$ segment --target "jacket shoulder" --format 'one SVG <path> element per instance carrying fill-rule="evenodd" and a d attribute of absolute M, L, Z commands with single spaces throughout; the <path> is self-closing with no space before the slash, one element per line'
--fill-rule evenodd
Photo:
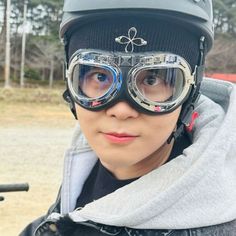
<path fill-rule="evenodd" d="M 43 216 L 30 223 L 19 235 L 20 236 L 33 236 L 36 229 L 45 219 L 45 217 Z"/>
<path fill-rule="evenodd" d="M 193 229 L 190 231 L 194 234 L 192 235 L 201 236 L 221 236 L 236 236 L 236 220 L 233 220 L 233 221 L 217 225 L 206 227 L 201 228 Z"/>
<path fill-rule="evenodd" d="M 49 209 L 46 215 L 39 218 L 35 220 L 26 227 L 19 235 L 20 236 L 34 236 L 34 233 L 39 226 L 46 220 L 48 216 L 54 212 L 60 212 L 60 200 L 61 202 L 60 196 L 61 188 L 58 193 L 56 201 Z"/>

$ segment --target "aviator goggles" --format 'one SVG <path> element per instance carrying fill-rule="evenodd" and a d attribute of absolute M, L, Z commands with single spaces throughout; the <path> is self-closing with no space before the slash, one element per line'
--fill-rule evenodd
<path fill-rule="evenodd" d="M 177 55 L 169 53 L 159 53 L 155 52 L 141 53 L 130 53 L 110 52 L 86 49 L 88 50 L 79 50 L 75 52 L 71 58 L 66 74 L 69 93 L 75 103 L 89 110 L 96 111 L 108 108 L 119 101 L 126 101 L 133 107 L 140 112 L 150 114 L 160 114 L 170 112 L 174 110 L 186 101 L 191 90 L 195 83 L 195 72 L 191 73 L 191 68 L 185 59 Z"/>

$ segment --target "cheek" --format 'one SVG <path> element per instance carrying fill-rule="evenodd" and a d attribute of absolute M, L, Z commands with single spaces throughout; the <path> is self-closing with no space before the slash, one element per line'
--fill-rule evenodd
<path fill-rule="evenodd" d="M 110 121 L 106 114 L 102 112 L 95 112 L 89 111 L 80 107 L 77 107 L 78 120 L 80 124 L 81 128 L 87 139 L 91 147 L 97 155 L 101 160 L 109 165 L 118 166 L 129 166 L 134 164 L 146 158 L 158 150 L 167 140 L 175 128 L 178 118 L 180 112 L 180 108 L 170 114 L 166 114 L 161 116 L 156 116 L 142 115 L 132 121 L 129 125 L 133 130 L 137 130 L 140 137 L 134 142 L 128 145 L 121 146 L 117 145 L 112 145 L 106 142 L 103 136 L 97 132 L 101 127 L 105 125 Z"/>
<path fill-rule="evenodd" d="M 162 115 L 164 116 L 152 117 L 148 117 L 148 118 L 145 123 L 147 123 L 146 124 L 143 137 L 143 146 L 137 147 L 140 152 L 140 153 L 147 152 L 153 152 L 160 148 L 167 140 L 176 127 L 176 124 L 179 116 L 180 110 L 181 109 L 178 109 L 170 114 Z"/>
<path fill-rule="evenodd" d="M 80 125 L 81 129 L 85 135 L 88 140 L 92 138 L 93 136 L 94 131 L 96 130 L 96 126 L 99 115 L 99 112 L 95 112 L 87 110 L 79 106 L 76 106 L 76 110 L 78 121 Z"/>
<path fill-rule="evenodd" d="M 171 113 L 156 117 L 150 117 L 149 121 L 146 123 L 148 124 L 147 127 L 148 131 L 147 133 L 151 136 L 157 137 L 158 139 L 162 139 L 167 140 L 167 139 L 173 131 L 175 129 L 180 112 L 180 109 L 177 110 Z"/>

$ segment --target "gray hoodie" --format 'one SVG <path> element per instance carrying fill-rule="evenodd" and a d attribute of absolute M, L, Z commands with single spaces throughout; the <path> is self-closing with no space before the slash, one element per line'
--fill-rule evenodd
<path fill-rule="evenodd" d="M 183 154 L 135 181 L 102 198 L 74 211 L 76 200 L 81 192 L 84 183 L 97 160 L 96 156 L 87 143 L 78 125 L 76 129 L 71 147 L 67 151 L 65 155 L 65 165 L 61 196 L 61 214 L 69 213 L 70 217 L 76 222 L 81 222 L 89 220 L 106 225 L 123 226 L 140 229 L 180 229 L 195 228 L 220 224 L 231 221 L 236 219 L 236 90 L 233 84 L 205 78 L 202 87 L 202 95 L 197 105 L 196 110 L 200 116 L 196 122 L 193 137 L 193 144 L 184 150 Z"/>

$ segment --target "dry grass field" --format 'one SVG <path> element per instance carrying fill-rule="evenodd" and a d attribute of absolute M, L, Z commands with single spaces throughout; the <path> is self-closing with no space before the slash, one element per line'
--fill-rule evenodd
<path fill-rule="evenodd" d="M 63 153 L 69 144 L 75 122 L 67 107 L 62 100 L 60 95 L 62 90 L 58 89 L 54 90 L 40 89 L 16 89 L 6 90 L 0 89 L 0 184 L 19 183 L 29 182 L 30 188 L 29 192 L 18 192 L 14 193 L 0 194 L 5 197 L 5 201 L 0 202 L 0 236 L 17 236 L 24 227 L 35 218 L 45 213 L 54 200 L 61 181 L 63 161 Z"/>

